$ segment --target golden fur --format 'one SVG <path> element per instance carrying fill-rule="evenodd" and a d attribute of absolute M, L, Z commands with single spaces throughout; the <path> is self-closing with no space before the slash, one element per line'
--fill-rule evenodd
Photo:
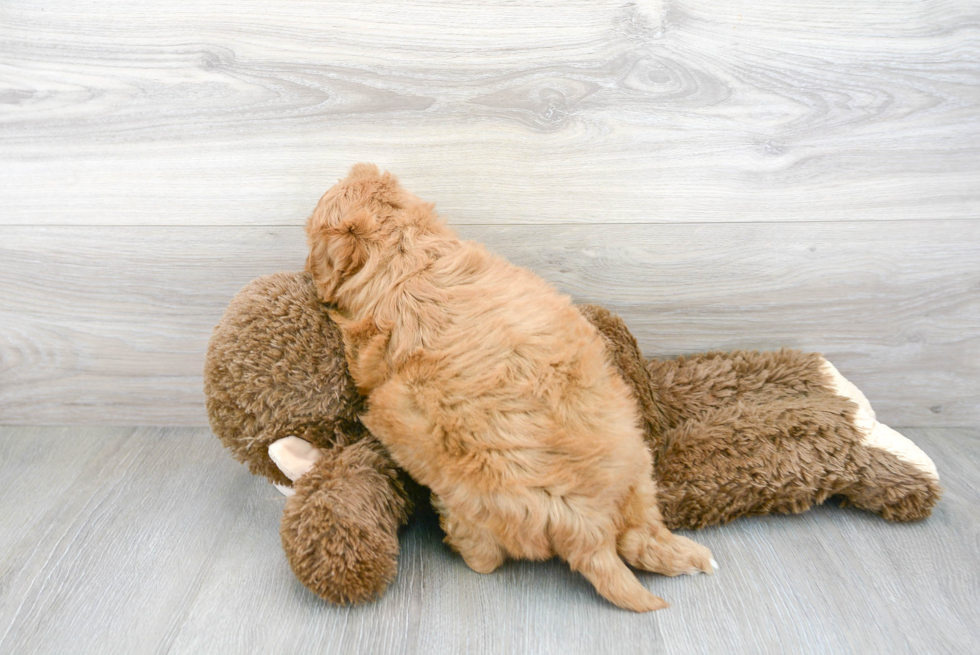
<path fill-rule="evenodd" d="M 625 564 L 669 575 L 712 570 L 709 550 L 666 530 L 657 507 L 651 455 L 645 445 L 637 402 L 610 362 L 602 337 L 571 303 L 540 278 L 493 255 L 476 243 L 462 241 L 435 216 L 434 207 L 401 188 L 394 176 L 361 163 L 324 195 L 306 226 L 311 250 L 307 263 L 322 301 L 336 304 L 351 374 L 360 391 L 368 396 L 368 411 L 361 419 L 402 467 L 431 491 L 449 542 L 475 571 L 490 573 L 507 558 L 545 559 L 557 554 L 589 579 L 601 595 L 623 608 L 647 612 L 667 605 L 644 588 Z"/>

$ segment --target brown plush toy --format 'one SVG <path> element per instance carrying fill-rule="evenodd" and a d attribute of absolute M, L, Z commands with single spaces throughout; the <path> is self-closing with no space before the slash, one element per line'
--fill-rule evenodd
<path fill-rule="evenodd" d="M 309 589 L 329 601 L 342 604 L 368 601 L 383 592 L 397 572 L 398 528 L 407 521 L 412 505 L 404 477 L 375 438 L 358 421 L 364 403 L 348 373 L 340 332 L 318 300 L 309 275 L 282 273 L 253 280 L 235 296 L 212 334 L 206 356 L 204 386 L 210 426 L 233 456 L 289 493 L 280 528 L 283 546 L 294 573 Z"/>
<path fill-rule="evenodd" d="M 604 336 L 611 356 L 638 399 L 648 442 L 653 453 L 660 508 L 668 528 L 701 528 L 749 515 L 801 512 L 833 495 L 892 520 L 909 521 L 927 517 L 941 494 L 935 466 L 911 441 L 877 421 L 867 399 L 821 356 L 797 351 L 710 353 L 671 360 L 645 360 L 623 321 L 599 306 L 582 306 L 581 311 Z M 312 591 L 334 603 L 362 602 L 379 596 L 397 571 L 398 527 L 407 521 L 417 491 L 356 417 L 365 409 L 348 374 L 339 331 L 327 315 L 308 274 L 282 273 L 254 280 L 234 298 L 211 337 L 205 368 L 205 390 L 211 428 L 236 458 L 289 493 L 281 528 L 283 546 L 294 573 Z"/>
<path fill-rule="evenodd" d="M 669 529 L 697 529 L 751 515 L 802 512 L 832 496 L 893 521 L 912 521 L 928 517 L 941 494 L 936 466 L 912 441 L 878 421 L 865 396 L 820 355 L 787 349 L 773 352 L 743 351 L 706 353 L 669 360 L 645 359 L 622 320 L 599 306 L 586 306 L 579 308 L 605 338 L 609 351 L 640 402 L 646 435 L 653 455 L 660 510 Z"/>

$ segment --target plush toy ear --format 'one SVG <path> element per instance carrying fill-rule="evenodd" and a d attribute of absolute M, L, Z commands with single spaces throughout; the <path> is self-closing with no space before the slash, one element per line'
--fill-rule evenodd
<path fill-rule="evenodd" d="M 353 212 L 338 224 L 331 226 L 313 216 L 308 233 L 310 252 L 307 261 L 307 270 L 311 273 L 321 300 L 325 302 L 332 302 L 338 286 L 362 268 L 369 258 L 369 244 L 377 229 L 377 224 L 372 214 L 364 208 Z"/>

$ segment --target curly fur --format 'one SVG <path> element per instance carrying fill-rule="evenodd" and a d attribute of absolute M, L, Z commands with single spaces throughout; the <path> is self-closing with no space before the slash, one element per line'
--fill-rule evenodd
<path fill-rule="evenodd" d="M 707 549 L 668 532 L 657 510 L 650 452 L 645 446 L 637 402 L 608 359 L 603 339 L 564 296 L 533 274 L 510 264 L 474 243 L 461 241 L 436 216 L 432 206 L 402 189 L 394 177 L 370 165 L 358 165 L 322 198 L 307 225 L 310 247 L 308 265 L 322 301 L 336 303 L 352 377 L 370 402 L 362 420 L 413 478 L 431 488 L 449 542 L 475 571 L 491 572 L 507 557 L 537 559 L 559 555 L 591 581 L 601 595 L 620 606 L 642 612 L 666 606 L 646 590 L 624 563 L 669 575 L 712 570 Z"/>

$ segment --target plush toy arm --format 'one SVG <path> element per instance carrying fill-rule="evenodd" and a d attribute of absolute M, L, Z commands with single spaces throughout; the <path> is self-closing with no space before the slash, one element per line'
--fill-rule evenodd
<path fill-rule="evenodd" d="M 292 440 L 282 439 L 270 456 L 281 459 L 293 474 L 308 465 L 306 470 L 295 479 L 294 494 L 287 499 L 280 530 L 283 547 L 293 572 L 304 585 L 324 599 L 339 604 L 367 602 L 380 595 L 395 577 L 399 549 L 398 528 L 407 521 L 412 505 L 398 470 L 380 445 L 371 437 L 350 444 L 319 450 L 298 439 Z"/>
<path fill-rule="evenodd" d="M 294 482 L 312 468 L 321 455 L 321 451 L 308 442 L 295 436 L 289 436 L 271 443 L 268 449 L 269 456 L 286 477 Z M 286 496 L 292 496 L 295 492 L 291 487 L 275 483 L 275 487 Z"/>

